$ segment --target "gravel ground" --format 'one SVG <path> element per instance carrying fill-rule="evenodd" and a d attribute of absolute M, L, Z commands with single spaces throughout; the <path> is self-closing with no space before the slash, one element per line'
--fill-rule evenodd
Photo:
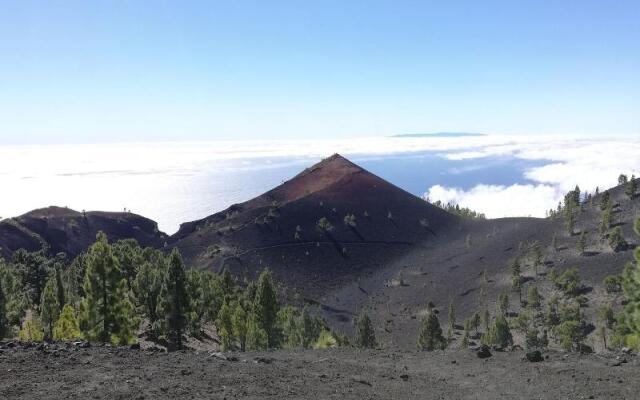
<path fill-rule="evenodd" d="M 640 392 L 637 357 L 630 355 L 584 355 L 549 352 L 544 354 L 546 360 L 536 363 L 525 361 L 523 352 L 494 352 L 491 358 L 480 359 L 470 349 L 428 353 L 380 351 L 359 351 L 352 349 L 342 349 L 225 354 L 189 351 L 169 353 L 119 348 L 58 345 L 25 348 L 21 345 L 10 349 L 5 343 L 0 350 L 0 399 L 250 399 L 547 399 L 637 399 Z"/>

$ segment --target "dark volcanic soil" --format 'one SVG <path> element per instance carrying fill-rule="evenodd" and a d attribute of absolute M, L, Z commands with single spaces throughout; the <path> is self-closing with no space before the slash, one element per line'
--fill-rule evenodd
<path fill-rule="evenodd" d="M 636 399 L 640 390 L 637 356 L 606 356 L 547 353 L 548 359 L 537 364 L 524 361 L 522 352 L 495 352 L 491 358 L 481 360 L 470 350 L 427 353 L 378 351 L 361 351 L 345 349 L 226 354 L 235 360 L 227 360 L 205 353 L 185 352 L 166 353 L 97 347 L 84 349 L 71 346 L 60 346 L 50 349 L 0 349 L 0 399 L 230 399 L 234 398 L 255 399 L 473 399 Z"/>

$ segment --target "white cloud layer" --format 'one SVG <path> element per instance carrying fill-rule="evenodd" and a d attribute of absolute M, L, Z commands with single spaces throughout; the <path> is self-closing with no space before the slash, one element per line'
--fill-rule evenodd
<path fill-rule="evenodd" d="M 456 203 L 463 207 L 467 207 L 483 213 L 489 218 L 524 216 L 531 216 L 535 217 L 544 216 L 545 212 L 560 200 L 563 196 L 556 187 L 541 184 L 537 185 L 526 185 L 516 184 L 508 186 L 479 184 L 466 191 L 455 188 L 449 188 L 439 185 L 432 186 L 424 196 L 432 201 L 440 200 L 446 203 Z"/>
<path fill-rule="evenodd" d="M 523 176 L 532 184 L 515 184 L 510 186 L 486 185 L 480 183 L 468 190 L 439 185 L 431 186 L 424 195 L 431 200 L 456 203 L 484 213 L 489 217 L 518 216 L 531 216 L 542 217 L 562 199 L 565 193 L 579 185 L 583 191 L 593 192 L 598 186 L 602 189 L 614 186 L 620 173 L 640 175 L 640 137 L 626 137 L 612 138 L 548 137 L 543 136 L 536 138 L 512 138 L 501 143 L 492 143 L 472 149 L 448 152 L 441 154 L 449 160 L 466 160 L 490 157 L 511 156 L 519 159 L 549 161 L 544 165 L 527 170 Z"/>
<path fill-rule="evenodd" d="M 640 137 L 598 138 L 579 136 L 510 136 L 491 135 L 478 137 L 362 138 L 347 140 L 282 140 L 88 145 L 0 146 L 0 181 L 9 193 L 0 202 L 0 216 L 15 216 L 34 208 L 51 204 L 66 205 L 78 209 L 120 210 L 126 207 L 159 221 L 161 229 L 171 232 L 177 230 L 178 223 L 203 217 L 234 202 L 245 200 L 272 185 L 272 181 L 251 182 L 235 181 L 232 174 L 237 171 L 274 169 L 288 164 L 301 169 L 333 153 L 371 157 L 422 152 L 431 152 L 451 160 L 466 160 L 496 157 L 513 157 L 528 160 L 541 160 L 541 166 L 528 169 L 523 176 L 530 184 L 489 186 L 480 181 L 469 190 L 447 187 L 446 181 L 429 188 L 426 194 L 433 200 L 452 201 L 484 213 L 491 217 L 514 216 L 544 216 L 545 210 L 555 206 L 564 193 L 578 184 L 584 189 L 593 191 L 597 185 L 603 188 L 614 186 L 619 173 L 640 175 Z M 272 178 L 277 183 L 291 176 Z M 461 167 L 459 173 L 463 173 L 473 167 Z"/>

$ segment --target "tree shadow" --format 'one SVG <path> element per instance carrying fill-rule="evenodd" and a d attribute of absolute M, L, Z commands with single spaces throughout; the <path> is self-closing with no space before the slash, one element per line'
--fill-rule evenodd
<path fill-rule="evenodd" d="M 593 287 L 587 286 L 582 286 L 577 290 L 577 294 L 580 295 L 584 295 L 592 292 L 593 291 Z"/>
<path fill-rule="evenodd" d="M 354 235 L 357 236 L 360 241 L 364 242 L 365 240 L 364 238 L 357 228 L 353 226 L 349 225 L 348 226 L 349 228 Z"/>
<path fill-rule="evenodd" d="M 592 257 L 601 254 L 601 252 L 597 251 L 584 251 L 582 255 L 586 257 Z"/>
<path fill-rule="evenodd" d="M 324 230 L 324 234 L 327 239 L 331 242 L 336 250 L 340 256 L 344 258 L 348 258 L 348 255 L 343 251 L 343 247 L 340 244 L 333 236 L 330 232 Z"/>

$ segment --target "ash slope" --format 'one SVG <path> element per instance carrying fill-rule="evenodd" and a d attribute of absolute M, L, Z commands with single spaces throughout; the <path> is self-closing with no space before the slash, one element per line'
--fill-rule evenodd
<path fill-rule="evenodd" d="M 315 298 L 384 266 L 411 250 L 415 245 L 427 243 L 456 234 L 461 231 L 466 222 L 385 181 L 336 154 L 307 169 L 290 180 L 258 197 L 201 220 L 183 224 L 169 244 L 179 248 L 189 265 L 216 270 L 226 267 L 239 276 L 247 274 L 251 276 L 264 267 L 271 267 L 277 280 L 282 281 L 293 293 L 298 292 L 308 298 Z M 322 231 L 318 226 L 318 222 L 324 217 L 331 227 Z"/>
<path fill-rule="evenodd" d="M 601 281 L 605 276 L 619 273 L 639 241 L 632 229 L 632 220 L 640 216 L 640 195 L 630 200 L 621 185 L 609 190 L 614 206 L 614 226 L 620 226 L 630 246 L 615 253 L 597 231 L 601 215 L 599 195 L 577 215 L 574 235 L 568 234 L 561 218 L 509 218 L 475 221 L 458 218 L 396 187 L 338 155 L 334 155 L 260 196 L 203 219 L 183 224 L 178 232 L 170 238 L 158 231 L 155 222 L 134 214 L 90 212 L 85 214 L 55 207 L 35 211 L 13 219 L 0 221 L 0 246 L 6 258 L 19 247 L 37 251 L 45 242 L 53 252 L 64 251 L 73 256 L 92 243 L 98 230 L 104 230 L 112 240 L 135 238 L 142 246 L 179 248 L 190 267 L 220 271 L 225 266 L 239 277 L 253 278 L 264 267 L 271 268 L 289 300 L 297 298 L 317 306 L 317 312 L 323 314 L 332 326 L 348 334 L 353 333 L 353 319 L 364 310 L 374 321 L 380 342 L 386 347 L 414 348 L 420 322 L 427 301 L 432 301 L 443 311 L 451 301 L 455 306 L 457 325 L 476 311 L 494 310 L 498 295 L 507 291 L 512 299 L 510 312 L 517 314 L 522 309 L 511 287 L 509 260 L 522 257 L 525 288 L 535 284 L 546 302 L 556 291 L 546 277 L 553 267 L 557 272 L 577 266 L 589 305 L 583 310 L 588 320 L 594 322 L 597 308 L 606 303 L 618 309 L 624 299 L 619 295 L 606 293 Z M 537 240 L 543 249 L 544 265 L 537 272 L 527 260 L 527 248 Z M 587 236 L 587 253 L 578 254 L 576 243 L 582 230 Z M 318 230 L 318 221 L 325 218 L 333 229 Z M 588 343 L 598 350 L 600 345 L 592 332 Z M 457 345 L 461 330 L 456 330 L 452 347 Z M 551 247 L 553 235 L 557 235 L 557 249 Z M 440 322 L 448 322 L 443 314 Z"/>
<path fill-rule="evenodd" d="M 0 221 L 0 255 L 9 258 L 14 251 L 21 248 L 31 251 L 38 251 L 45 245 L 53 255 L 62 251 L 72 258 L 79 254 L 95 241 L 96 234 L 100 231 L 105 232 L 111 240 L 134 238 L 141 246 L 161 248 L 169 237 L 158 230 L 157 223 L 149 219 L 132 213 L 91 211 L 83 213 L 66 208 L 52 206 L 45 208 L 34 210 L 21 216 Z"/>
<path fill-rule="evenodd" d="M 188 398 L 217 399 L 429 399 L 635 399 L 640 388 L 637 372 L 640 361 L 634 356 L 625 356 L 625 363 L 610 356 L 583 355 L 547 352 L 548 359 L 540 363 L 531 363 L 522 360 L 523 352 L 496 352 L 490 359 L 478 359 L 473 352 L 449 350 L 429 353 L 377 351 L 361 351 L 345 348 L 341 349 L 228 354 L 237 357 L 239 361 L 227 361 L 201 353 L 182 351 L 167 354 L 118 348 L 97 348 L 81 349 L 64 347 L 56 349 L 8 349 L 0 352 L 0 397 L 4 399 L 164 399 Z"/>

